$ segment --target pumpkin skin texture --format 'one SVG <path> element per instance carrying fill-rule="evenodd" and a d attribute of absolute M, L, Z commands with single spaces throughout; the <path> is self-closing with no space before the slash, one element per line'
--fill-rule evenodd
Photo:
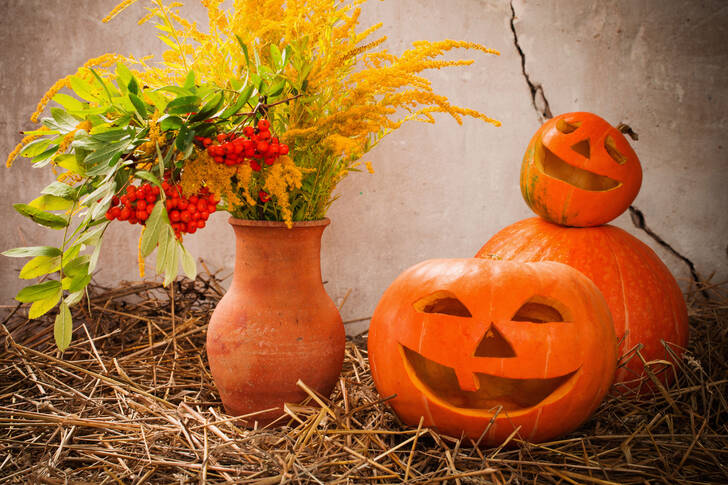
<path fill-rule="evenodd" d="M 581 227 L 597 226 L 613 220 L 625 211 L 636 197 L 641 185 L 642 171 L 639 159 L 622 133 L 597 115 L 585 112 L 574 112 L 560 115 L 544 123 L 531 139 L 523 159 L 520 180 L 522 194 L 529 207 L 538 215 L 552 222 L 563 225 Z"/>
<path fill-rule="evenodd" d="M 575 270 L 559 263 L 521 263 L 468 258 L 427 260 L 406 270 L 387 289 L 374 312 L 369 329 L 368 352 L 375 385 L 382 396 L 397 395 L 388 402 L 403 422 L 416 427 L 422 417 L 424 426 L 434 427 L 444 434 L 459 438 L 462 434 L 483 446 L 495 446 L 504 442 L 518 426 L 521 439 L 543 441 L 573 430 L 590 416 L 608 391 L 616 366 L 616 340 L 606 302 L 592 282 Z"/>
<path fill-rule="evenodd" d="M 608 225 L 591 228 L 568 228 L 549 223 L 539 218 L 529 218 L 506 227 L 491 238 L 478 252 L 476 257 L 495 257 L 523 262 L 551 260 L 567 264 L 579 270 L 592 280 L 601 291 L 610 307 L 618 340 L 622 340 L 619 350 L 623 356 L 641 342 L 644 346 L 640 352 L 647 361 L 668 358 L 662 340 L 671 343 L 671 349 L 680 355 L 688 340 L 688 316 L 685 302 L 675 278 L 651 248 L 621 229 Z M 616 387 L 625 391 L 636 386 L 645 372 L 641 360 L 632 352 L 632 357 L 617 370 L 615 382 L 629 385 Z M 665 381 L 669 373 L 659 376 Z"/>

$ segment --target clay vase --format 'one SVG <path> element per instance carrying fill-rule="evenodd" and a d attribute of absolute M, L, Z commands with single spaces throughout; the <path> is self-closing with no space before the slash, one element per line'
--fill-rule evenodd
<path fill-rule="evenodd" d="M 212 375 L 227 413 L 235 416 L 246 415 L 272 408 L 276 410 L 252 415 L 247 424 L 266 425 L 283 415 L 283 404 L 288 402 L 298 403 L 308 396 L 297 384 L 298 379 L 324 396 L 328 396 L 338 380 L 342 368 L 345 343 L 345 332 L 338 310 L 323 287 L 320 268 L 320 247 L 323 230 L 330 223 L 329 219 L 294 223 L 290 230 L 281 222 L 243 220 L 232 218 L 228 221 L 234 229 L 236 241 L 236 255 L 233 279 L 230 287 L 217 306 L 210 319 L 207 336 L 207 354 Z"/>

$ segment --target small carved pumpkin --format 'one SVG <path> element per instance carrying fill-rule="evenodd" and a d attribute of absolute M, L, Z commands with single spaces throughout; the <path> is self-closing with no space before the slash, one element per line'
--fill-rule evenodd
<path fill-rule="evenodd" d="M 563 225 L 583 227 L 600 225 L 609 222 L 624 212 L 635 198 L 641 186 L 642 171 L 639 159 L 622 133 L 597 115 L 584 112 L 561 114 L 544 123 L 537 131 L 531 140 L 523 160 L 520 183 L 523 196 L 530 208 L 538 215 L 552 222 Z"/>
<path fill-rule="evenodd" d="M 559 226 L 535 217 L 517 222 L 505 228 L 492 237 L 478 252 L 476 257 L 488 258 L 494 255 L 503 259 L 525 262 L 556 261 L 574 267 L 593 281 L 603 294 L 611 310 L 617 337 L 625 363 L 617 371 L 615 383 L 631 383 L 630 388 L 638 384 L 641 377 L 646 378 L 642 362 L 633 352 L 640 343 L 644 347 L 639 351 L 646 361 L 670 360 L 663 342 L 670 343 L 674 353 L 680 356 L 688 340 L 688 317 L 686 305 L 676 280 L 652 249 L 625 231 L 611 225 L 589 228 L 572 228 Z M 665 373 L 661 377 L 665 379 L 671 374 Z M 656 374 L 661 369 L 652 367 Z"/>
<path fill-rule="evenodd" d="M 389 402 L 397 415 L 407 424 L 416 426 L 423 416 L 425 426 L 435 427 L 442 433 L 456 437 L 462 434 L 482 445 L 498 445 L 517 429 L 521 438 L 533 441 L 543 441 L 574 429 L 591 415 L 609 389 L 616 366 L 616 340 L 606 302 L 595 286 L 579 272 L 559 263 L 520 263 L 469 258 L 427 260 L 405 271 L 386 290 L 372 317 L 368 345 L 372 373 L 377 389 L 382 396 L 397 395 Z"/>

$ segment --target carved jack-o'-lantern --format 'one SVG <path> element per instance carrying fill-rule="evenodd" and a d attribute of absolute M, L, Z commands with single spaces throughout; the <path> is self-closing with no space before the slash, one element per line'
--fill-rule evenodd
<path fill-rule="evenodd" d="M 498 445 L 520 426 L 519 437 L 534 441 L 542 441 L 572 430 L 589 417 L 609 389 L 616 366 L 616 339 L 606 302 L 594 284 L 576 270 L 557 262 L 525 263 L 472 259 L 431 259 L 412 267 L 400 275 L 385 292 L 374 313 L 370 326 L 368 347 L 372 373 L 377 389 L 382 396 L 397 395 L 389 403 L 404 423 L 416 426 L 423 416 L 425 426 L 435 427 L 442 433 L 457 437 L 463 433 L 475 442 L 482 436 L 481 445 Z"/>
<path fill-rule="evenodd" d="M 584 112 L 561 114 L 544 123 L 531 139 L 523 160 L 520 183 L 523 196 L 529 206 L 535 213 L 548 220 L 562 225 L 583 227 L 600 225 L 609 222 L 625 211 L 637 195 L 641 185 L 642 171 L 639 159 L 621 132 L 596 115 Z"/>

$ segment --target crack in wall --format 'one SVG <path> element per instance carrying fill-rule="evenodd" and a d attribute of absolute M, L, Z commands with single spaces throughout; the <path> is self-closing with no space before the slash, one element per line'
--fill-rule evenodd
<path fill-rule="evenodd" d="M 513 0 L 510 3 L 511 14 L 510 21 L 510 27 L 513 34 L 515 48 L 519 54 L 521 61 L 522 74 L 529 88 L 531 96 L 532 104 L 537 113 L 541 123 L 553 117 L 549 103 L 544 93 L 543 86 L 539 83 L 534 83 L 531 79 L 526 69 L 526 59 L 524 51 L 520 45 L 517 32 L 515 26 L 516 13 L 513 4 Z"/>
<path fill-rule="evenodd" d="M 515 25 L 516 14 L 512 0 L 509 3 L 511 12 L 510 27 L 513 34 L 514 45 L 520 57 L 523 76 L 530 90 L 532 104 L 538 116 L 541 123 L 553 117 L 548 100 L 545 95 L 543 85 L 532 81 L 526 69 L 526 56 L 520 44 Z M 653 231 L 646 225 L 644 214 L 636 206 L 629 206 L 630 217 L 634 226 L 643 231 L 657 243 L 682 261 L 687 265 L 693 282 L 697 288 L 703 287 L 703 283 L 692 261 L 677 251 L 660 236 Z M 639 139 L 633 130 L 624 124 L 628 131 L 623 130 L 620 123 L 620 130 L 635 140 Z M 700 293 L 707 299 L 711 299 L 706 289 L 701 289 Z"/>
<path fill-rule="evenodd" d="M 633 225 L 637 228 L 642 230 L 662 247 L 681 260 L 688 266 L 693 283 L 700 289 L 703 285 L 702 280 L 695 267 L 694 263 L 688 258 L 676 250 L 660 236 L 653 231 L 646 225 L 644 215 L 641 210 L 634 206 L 629 206 L 630 215 Z M 709 300 L 710 296 L 707 290 L 701 288 L 700 292 L 703 296 L 705 298 Z"/>

